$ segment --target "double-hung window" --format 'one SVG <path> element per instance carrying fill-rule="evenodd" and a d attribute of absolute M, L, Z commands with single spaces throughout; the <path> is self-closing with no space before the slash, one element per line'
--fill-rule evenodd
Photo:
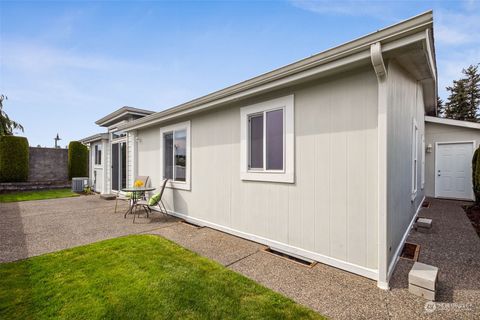
<path fill-rule="evenodd" d="M 413 119 L 412 132 L 412 162 L 411 160 L 412 166 L 412 180 L 411 197 L 412 201 L 415 199 L 418 187 L 418 139 L 419 134 L 418 131 L 418 127 L 417 123 L 415 119 Z"/>
<path fill-rule="evenodd" d="M 160 140 L 161 142 L 161 174 L 163 179 L 168 178 L 170 181 L 169 186 L 180 189 L 190 190 L 190 123 L 189 121 L 161 128 L 160 132 L 161 136 Z"/>
<path fill-rule="evenodd" d="M 291 95 L 284 97 L 275 99 L 241 108 L 241 179 L 246 180 L 281 182 L 294 183 L 294 177 L 293 167 L 294 149 L 294 97 Z"/>

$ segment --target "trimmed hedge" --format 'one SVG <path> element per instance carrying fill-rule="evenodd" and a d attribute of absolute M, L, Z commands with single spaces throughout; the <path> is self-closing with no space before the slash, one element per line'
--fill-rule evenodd
<path fill-rule="evenodd" d="M 478 147 L 475 151 L 472 160 L 472 181 L 473 189 L 475 197 L 475 202 L 480 205 L 480 147 Z"/>
<path fill-rule="evenodd" d="M 89 155 L 88 148 L 80 142 L 76 141 L 70 141 L 68 149 L 68 169 L 69 179 L 72 179 L 74 177 L 88 177 L 88 161 Z"/>
<path fill-rule="evenodd" d="M 24 182 L 28 180 L 29 164 L 29 144 L 27 138 L 15 136 L 0 136 L 0 182 Z"/>

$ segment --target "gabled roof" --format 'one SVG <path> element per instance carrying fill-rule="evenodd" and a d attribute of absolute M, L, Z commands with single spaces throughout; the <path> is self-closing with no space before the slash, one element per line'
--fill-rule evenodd
<path fill-rule="evenodd" d="M 98 125 L 106 127 L 118 122 L 122 121 L 126 119 L 130 116 L 139 116 L 143 117 L 154 113 L 154 111 L 125 106 L 117 110 L 94 122 Z"/>
<path fill-rule="evenodd" d="M 480 123 L 474 122 L 457 120 L 444 118 L 427 116 L 426 115 L 425 120 L 426 122 L 435 123 L 439 124 L 455 126 L 468 128 L 475 129 L 480 129 Z"/>
<path fill-rule="evenodd" d="M 400 64 L 415 76 L 426 88 L 424 97 L 427 113 L 435 113 L 436 105 L 436 72 L 435 51 L 433 45 L 433 14 L 431 10 L 415 17 L 349 42 L 280 68 L 207 95 L 119 126 L 119 130 L 132 130 L 164 122 L 179 117 L 225 105 L 230 102 L 237 101 L 285 87 L 297 84 L 331 74 L 337 73 L 341 70 L 371 64 L 370 45 L 381 42 L 382 53 L 388 58 L 401 57 Z"/>
<path fill-rule="evenodd" d="M 93 142 L 103 140 L 108 140 L 109 138 L 109 134 L 107 133 L 100 133 L 84 138 L 80 140 L 79 141 L 84 144 L 92 143 Z"/>

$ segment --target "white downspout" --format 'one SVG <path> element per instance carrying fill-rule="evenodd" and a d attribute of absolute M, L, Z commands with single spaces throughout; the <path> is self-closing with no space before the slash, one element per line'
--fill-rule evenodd
<path fill-rule="evenodd" d="M 370 50 L 372 64 L 377 77 L 378 85 L 378 113 L 377 117 L 378 129 L 378 277 L 377 286 L 382 289 L 389 290 L 388 267 L 388 240 L 387 233 L 388 229 L 387 208 L 387 146 L 387 98 L 387 71 L 383 60 L 381 44 L 378 42 L 371 45 Z"/>

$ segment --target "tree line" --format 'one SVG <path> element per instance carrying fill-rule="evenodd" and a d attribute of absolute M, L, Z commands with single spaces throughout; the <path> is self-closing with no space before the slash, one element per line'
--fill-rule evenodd
<path fill-rule="evenodd" d="M 452 85 L 447 87 L 446 88 L 449 93 L 449 95 L 446 102 L 437 97 L 438 115 L 442 117 L 459 120 L 476 122 L 480 121 L 479 111 L 480 105 L 480 76 L 478 68 L 479 64 L 475 65 L 471 65 L 467 68 L 462 70 L 462 77 L 458 80 L 454 80 Z"/>

